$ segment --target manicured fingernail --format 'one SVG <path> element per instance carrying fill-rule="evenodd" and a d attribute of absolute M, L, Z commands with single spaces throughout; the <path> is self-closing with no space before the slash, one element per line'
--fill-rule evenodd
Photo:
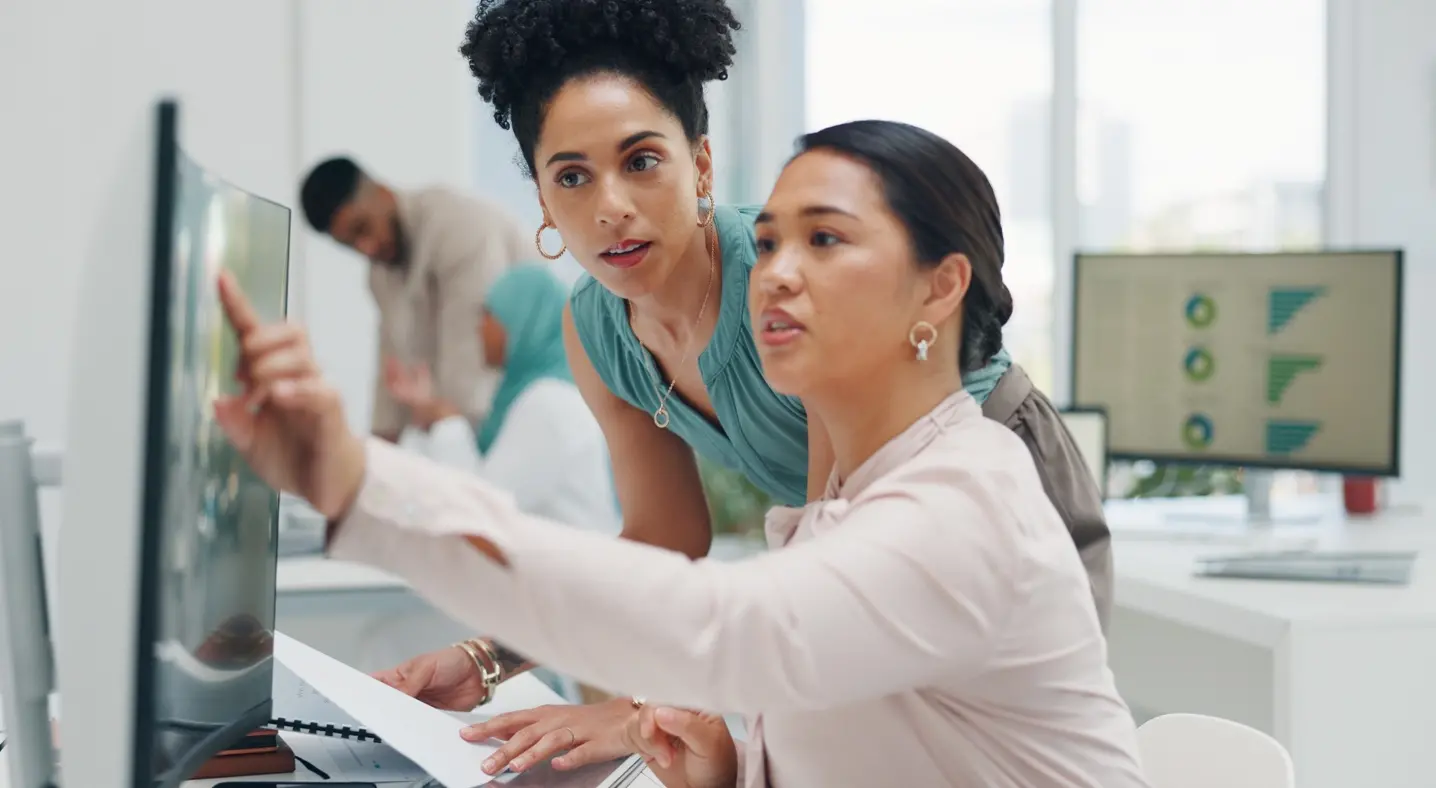
<path fill-rule="evenodd" d="M 527 768 L 528 762 L 526 758 L 520 758 L 511 762 L 509 766 L 513 771 L 520 772 Z"/>
<path fill-rule="evenodd" d="M 673 723 L 677 721 L 677 713 L 673 709 L 667 708 L 655 709 L 655 720 L 660 722 Z"/>
<path fill-rule="evenodd" d="M 483 762 L 482 767 L 485 772 L 491 774 L 494 772 L 496 764 L 495 760 L 492 757 Z"/>

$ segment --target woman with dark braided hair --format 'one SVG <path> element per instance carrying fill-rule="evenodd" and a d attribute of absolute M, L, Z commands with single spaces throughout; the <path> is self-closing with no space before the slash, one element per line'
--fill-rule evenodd
<path fill-rule="evenodd" d="M 215 406 L 220 424 L 252 467 L 272 485 L 300 494 L 329 520 L 328 552 L 397 574 L 451 616 L 552 667 L 600 687 L 648 695 L 616 725 L 617 746 L 640 753 L 668 788 L 760 788 L 881 785 L 1016 788 L 1148 788 L 1137 758 L 1135 719 L 1116 691 L 1087 573 L 1027 447 L 1011 430 L 988 418 L 962 382 L 960 360 L 970 305 L 994 301 L 1002 282 L 993 252 L 993 195 L 982 172 L 951 143 L 922 129 L 889 121 L 857 121 L 805 135 L 755 222 L 757 255 L 747 286 L 748 336 L 773 390 L 800 398 L 827 429 L 835 460 L 821 496 L 802 507 L 776 507 L 765 522 L 770 552 L 741 561 L 694 561 L 674 551 L 575 529 L 522 512 L 503 488 L 351 431 L 333 387 L 323 379 L 297 326 L 263 326 L 228 278 L 220 291 L 241 343 L 244 392 Z M 497 649 L 482 641 L 449 649 L 478 670 L 480 698 L 496 685 Z M 581 746 L 575 717 L 538 740 L 567 751 Z M 437 657 L 417 679 L 421 693 L 455 686 L 433 672 L 454 664 Z M 744 714 L 748 738 L 741 745 L 729 732 L 722 713 Z M 531 749 L 509 766 L 521 772 L 537 760 Z"/>
<path fill-rule="evenodd" d="M 524 166 L 536 185 L 545 221 L 536 234 L 537 251 L 552 259 L 567 249 L 589 274 L 574 290 L 565 319 L 566 346 L 574 377 L 608 442 L 623 515 L 623 537 L 700 558 L 709 551 L 712 530 L 693 454 L 735 469 L 779 502 L 794 507 L 822 494 L 834 459 L 827 431 L 797 397 L 776 392 L 765 381 L 748 314 L 749 278 L 760 250 L 753 223 L 759 208 L 723 205 L 713 195 L 714 153 L 709 143 L 704 84 L 727 77 L 739 23 L 723 0 L 482 0 L 461 49 L 497 122 L 514 133 Z M 1102 618 L 1110 605 L 1110 556 L 1100 494 L 1057 413 L 1002 347 L 1002 329 L 1014 306 L 1001 277 L 1003 242 L 998 206 L 979 171 L 965 186 L 963 226 L 925 229 L 955 243 L 981 272 L 965 298 L 960 344 L 936 343 L 930 352 L 958 355 L 963 385 L 987 415 L 1020 435 L 1035 459 L 1044 487 L 1080 550 Z M 554 766 L 569 768 L 625 753 L 618 731 L 635 707 L 626 697 L 589 706 L 544 708 L 499 716 L 466 735 L 508 739 L 495 764 L 528 766 L 566 750 Z M 380 677 L 436 705 L 467 709 L 484 698 L 483 687 L 465 652 L 455 647 L 418 657 Z M 522 656 L 488 641 L 508 677 L 529 667 Z"/>

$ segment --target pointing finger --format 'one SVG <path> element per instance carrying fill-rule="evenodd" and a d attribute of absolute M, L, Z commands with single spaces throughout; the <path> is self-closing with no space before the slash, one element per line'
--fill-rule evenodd
<path fill-rule="evenodd" d="M 223 270 L 219 273 L 218 282 L 219 296 L 227 318 L 238 335 L 244 337 L 261 324 L 260 319 L 231 272 Z"/>

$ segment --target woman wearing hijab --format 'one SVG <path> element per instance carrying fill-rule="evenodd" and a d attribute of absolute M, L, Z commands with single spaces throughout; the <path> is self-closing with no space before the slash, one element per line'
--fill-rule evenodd
<path fill-rule="evenodd" d="M 385 381 L 393 397 L 410 409 L 414 426 L 422 432 L 415 448 L 432 459 L 477 474 L 513 494 L 520 510 L 577 527 L 617 534 L 619 526 L 604 437 L 575 385 L 564 354 L 562 319 L 568 293 L 563 283 L 543 265 L 525 264 L 510 269 L 489 289 L 478 331 L 487 362 L 503 372 L 489 413 L 477 435 L 459 407 L 437 396 L 427 369 L 389 364 Z"/>

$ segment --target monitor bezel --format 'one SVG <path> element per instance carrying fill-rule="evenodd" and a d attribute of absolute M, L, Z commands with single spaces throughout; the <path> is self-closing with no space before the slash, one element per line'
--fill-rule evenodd
<path fill-rule="evenodd" d="M 1231 455 L 1206 455 L 1149 453 L 1119 451 L 1109 443 L 1109 462 L 1147 461 L 1180 466 L 1209 466 L 1330 473 L 1355 477 L 1399 478 L 1401 468 L 1401 424 L 1404 312 L 1404 250 L 1400 248 L 1375 246 L 1371 247 L 1324 247 L 1312 250 L 1177 252 L 1164 251 L 1144 252 L 1119 252 L 1080 250 L 1074 253 L 1070 283 L 1069 362 L 1068 389 L 1072 408 L 1106 407 L 1101 403 L 1082 402 L 1078 397 L 1079 357 L 1078 346 L 1079 306 L 1078 289 L 1084 258 L 1210 258 L 1297 257 L 1359 255 L 1383 255 L 1394 265 L 1393 344 L 1393 380 L 1390 425 L 1390 450 L 1387 463 L 1380 468 L 1352 466 L 1340 463 L 1282 461 Z"/>
<path fill-rule="evenodd" d="M 167 765 L 164 772 L 155 774 L 156 736 L 159 724 L 157 709 L 158 660 L 155 649 L 159 631 L 160 559 L 163 529 L 170 381 L 173 342 L 172 314 L 175 216 L 180 176 L 179 114 L 177 101 L 163 100 L 157 106 L 156 160 L 154 170 L 150 283 L 144 411 L 139 569 L 133 685 L 135 690 L 132 718 L 131 785 L 175 788 L 190 778 L 215 754 L 253 730 L 268 725 L 272 710 L 271 696 L 226 725 L 216 727 L 178 761 Z M 293 239 L 286 234 L 286 305 Z M 278 509 L 276 504 L 269 527 L 277 529 Z"/>

